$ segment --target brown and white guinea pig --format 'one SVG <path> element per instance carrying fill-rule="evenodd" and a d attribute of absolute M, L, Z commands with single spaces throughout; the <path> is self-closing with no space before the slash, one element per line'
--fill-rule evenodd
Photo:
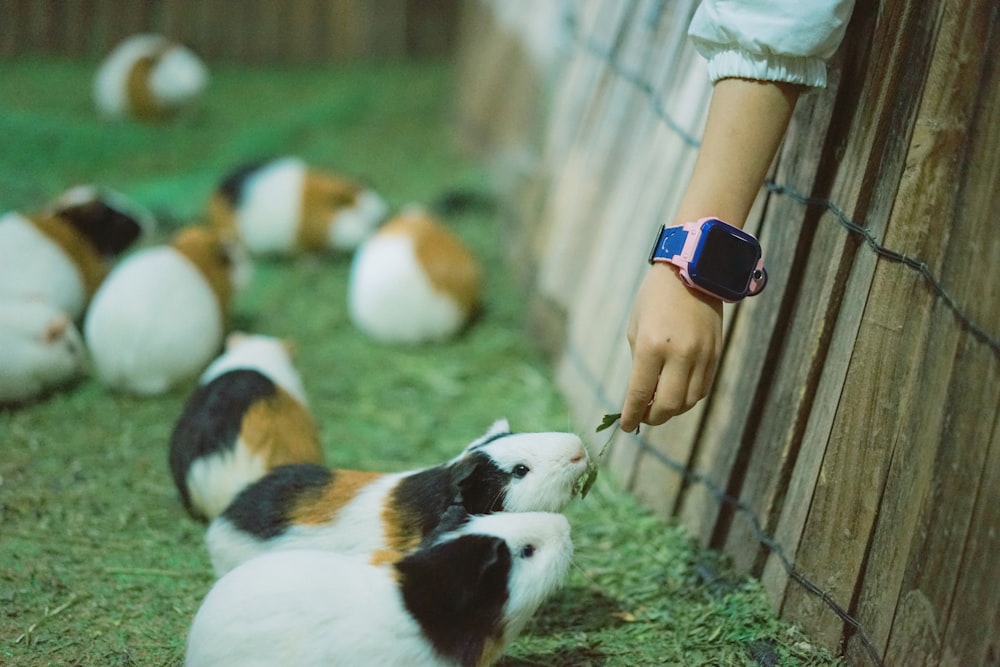
<path fill-rule="evenodd" d="M 266 554 L 245 563 L 216 582 L 196 614 L 188 638 L 185 667 L 258 667 L 277 665 L 301 667 L 353 667 L 368 665 L 423 667 L 487 667 L 497 661 L 541 605 L 562 584 L 572 558 L 573 548 L 568 520 L 559 513 L 531 512 L 476 516 L 391 565 L 371 564 L 361 557 L 319 550 L 294 550 Z"/>
<path fill-rule="evenodd" d="M 310 464 L 279 466 L 242 491 L 225 510 L 210 523 L 205 540 L 217 576 L 262 552 L 295 548 L 315 548 L 364 555 L 376 562 L 391 562 L 408 553 L 436 528 L 449 507 L 457 504 L 473 515 L 504 511 L 561 511 L 574 496 L 576 484 L 588 467 L 588 454 L 579 436 L 569 432 L 512 433 L 506 419 L 496 421 L 486 434 L 468 445 L 459 456 L 442 465 L 396 473 L 332 469 Z"/>
<path fill-rule="evenodd" d="M 367 335 L 386 343 L 419 343 L 441 341 L 454 336 L 468 324 L 479 309 L 481 299 L 480 270 L 473 254 L 465 244 L 439 221 L 420 207 L 409 207 L 390 220 L 359 248 L 354 257 L 349 280 L 349 315 L 354 324 Z"/>
<path fill-rule="evenodd" d="M 155 221 L 149 213 L 116 191 L 91 185 L 82 185 L 67 190 L 34 216 L 11 211 L 0 218 L 0 296 L 18 298 L 39 298 L 47 301 L 75 321 L 81 317 L 89 300 L 117 258 L 154 227 Z"/>
<path fill-rule="evenodd" d="M 166 118 L 191 105 L 202 95 L 209 82 L 209 73 L 204 63 L 188 48 L 159 34 L 138 34 L 129 37 L 118 44 L 99 65 L 93 84 L 94 102 L 99 113 L 105 118 L 136 118 L 150 120 Z"/>
<path fill-rule="evenodd" d="M 210 520 L 220 513 L 245 486 L 258 479 L 275 466 L 294 463 L 323 463 L 323 454 L 316 426 L 308 409 L 306 396 L 300 376 L 292 362 L 290 344 L 278 338 L 237 332 L 227 336 L 225 352 L 209 365 L 200 378 L 199 385 L 188 401 L 173 431 L 170 443 L 169 464 L 184 506 L 194 518 Z"/>
<path fill-rule="evenodd" d="M 298 252 L 353 251 L 386 217 L 388 208 L 383 199 L 373 190 L 351 179 L 311 167 L 298 157 L 288 156 L 242 165 L 226 176 L 209 201 L 208 216 L 211 223 L 236 232 L 253 255 L 270 256 L 292 255 Z"/>
<path fill-rule="evenodd" d="M 72 320 L 56 307 L 41 299 L 13 298 L 0 297 L 0 404 L 22 402 L 37 398 L 48 391 L 65 385 L 83 375 L 86 368 L 86 353 L 82 338 Z"/>
<path fill-rule="evenodd" d="M 226 328 L 228 311 L 233 293 L 246 279 L 247 265 L 238 245 L 225 239 L 215 230 L 200 226 L 190 226 L 176 233 L 169 244 L 148 247 L 137 251 L 120 262 L 101 285 L 93 299 L 84 321 L 84 336 L 97 377 L 112 390 L 139 395 L 156 395 L 198 375 L 221 349 Z"/>

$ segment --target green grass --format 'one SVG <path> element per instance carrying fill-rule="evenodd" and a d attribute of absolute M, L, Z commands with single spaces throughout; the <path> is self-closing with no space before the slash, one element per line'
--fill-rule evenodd
<path fill-rule="evenodd" d="M 200 525 L 185 517 L 166 467 L 166 444 L 191 385 L 152 400 L 115 396 L 87 378 L 75 386 L 24 408 L 0 410 L 0 665 L 181 665 L 187 626 L 212 580 Z M 90 110 L 89 86 L 93 63 L 26 60 L 0 63 L 0 131 L 6 142 L 0 157 L 0 208 L 29 210 L 76 181 L 99 182 L 134 196 L 166 221 L 163 232 L 197 218 L 220 175 L 239 162 L 268 154 L 295 153 L 315 164 L 369 178 L 394 207 L 457 188 L 488 189 L 484 171 L 460 155 L 449 131 L 450 71 L 443 63 L 360 64 L 319 69 L 218 69 L 200 111 L 165 125 L 101 124 Z M 451 343 L 411 349 L 376 345 L 355 331 L 345 316 L 348 257 L 311 257 L 257 264 L 251 286 L 236 300 L 235 321 L 242 328 L 291 338 L 331 465 L 391 471 L 433 464 L 452 456 L 500 415 L 508 417 L 515 430 L 574 430 L 545 360 L 525 334 L 523 300 L 504 267 L 504 229 L 489 211 L 470 210 L 447 221 L 473 247 L 486 268 L 486 313 L 466 335 Z M 538 665 L 837 665 L 792 627 L 775 620 L 757 581 L 734 574 L 718 554 L 697 549 L 682 529 L 651 516 L 601 478 L 589 496 L 568 508 L 576 545 L 575 564 L 563 590 L 549 601 L 502 662 L 506 667 Z"/>

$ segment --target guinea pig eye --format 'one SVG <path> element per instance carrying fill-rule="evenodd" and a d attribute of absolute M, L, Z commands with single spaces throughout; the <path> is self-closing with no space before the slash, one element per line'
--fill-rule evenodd
<path fill-rule="evenodd" d="M 523 558 L 531 558 L 535 552 L 535 548 L 534 545 L 528 544 L 523 546 L 519 555 Z"/>
<path fill-rule="evenodd" d="M 519 478 L 523 478 L 527 475 L 530 470 L 528 466 L 524 464 L 518 464 L 513 467 L 512 473 L 515 477 Z"/>

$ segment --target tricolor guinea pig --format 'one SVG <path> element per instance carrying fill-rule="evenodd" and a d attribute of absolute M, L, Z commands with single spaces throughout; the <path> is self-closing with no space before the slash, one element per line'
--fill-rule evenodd
<path fill-rule="evenodd" d="M 220 575 L 253 556 L 268 551 L 298 548 L 315 548 L 367 556 L 374 562 L 391 562 L 408 553 L 437 528 L 448 508 L 457 504 L 473 515 L 504 511 L 561 511 L 573 497 L 577 481 L 587 469 L 588 454 L 579 436 L 564 432 L 511 433 L 507 420 L 498 420 L 485 435 L 468 445 L 461 454 L 448 462 L 434 467 L 395 473 L 329 469 L 323 466 L 303 464 L 277 467 L 242 491 L 208 527 L 206 542 L 215 573 Z"/>
<path fill-rule="evenodd" d="M 64 313 L 44 300 L 0 297 L 0 404 L 27 401 L 38 397 L 48 391 L 64 385 L 80 377 L 86 369 L 86 353 L 82 339 L 72 320 Z"/>
<path fill-rule="evenodd" d="M 93 83 L 94 102 L 99 113 L 106 118 L 136 118 L 150 120 L 166 118 L 191 105 L 201 96 L 210 81 L 206 65 L 189 49 L 159 34 L 138 34 L 127 38 L 117 45 L 100 64 Z"/>
<path fill-rule="evenodd" d="M 177 233 L 169 244 L 147 247 L 122 260 L 107 277 L 94 296 L 84 322 L 84 336 L 96 373 L 100 380 L 113 390 L 140 395 L 155 395 L 167 391 L 182 381 L 196 377 L 220 350 L 227 325 L 227 316 L 233 292 L 245 279 L 247 267 L 238 245 L 225 239 L 215 230 L 199 226 L 190 226 Z"/>
<path fill-rule="evenodd" d="M 559 513 L 529 512 L 477 516 L 391 565 L 374 565 L 361 557 L 319 550 L 296 550 L 270 553 L 248 561 L 219 580 L 208 593 L 194 619 L 188 639 L 185 667 L 258 667 L 280 665 L 299 667 L 352 667 L 373 665 L 420 667 L 487 667 L 497 661 L 546 599 L 563 584 L 573 553 L 569 522 Z"/>
<path fill-rule="evenodd" d="M 454 336 L 467 325 L 478 311 L 481 299 L 480 272 L 476 259 L 466 245 L 440 222 L 422 209 L 412 206 L 390 220 L 359 248 L 353 259 L 349 280 L 348 308 L 351 320 L 360 330 L 379 341 L 390 343 L 419 343 L 441 341 Z"/>
<path fill-rule="evenodd" d="M 152 216 L 117 192 L 86 184 L 67 190 L 37 214 L 25 215 L 18 212 L 10 212 L 0 217 L 0 297 L 44 299 L 74 320 L 80 318 L 93 294 L 117 258 L 156 225 Z"/>
<path fill-rule="evenodd" d="M 212 519 L 228 506 L 237 493 L 275 466 L 294 463 L 322 463 L 323 455 L 316 427 L 307 407 L 307 399 L 299 374 L 293 365 L 289 343 L 277 338 L 236 332 L 227 336 L 225 352 L 208 366 L 200 378 L 199 385 L 188 401 L 172 433 L 169 454 L 170 468 L 184 506 L 194 518 Z"/>
<path fill-rule="evenodd" d="M 375 191 L 351 179 L 310 167 L 300 158 L 288 156 L 281 158 L 243 165 L 226 176 L 209 201 L 208 216 L 210 221 L 221 228 L 235 231 L 254 255 L 291 255 L 298 252 L 353 251 L 384 219 L 388 210 L 386 203 Z"/>

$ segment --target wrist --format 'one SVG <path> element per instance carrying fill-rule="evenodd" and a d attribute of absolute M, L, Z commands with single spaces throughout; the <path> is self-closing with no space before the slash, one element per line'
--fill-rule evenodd
<path fill-rule="evenodd" d="M 724 301 L 719 297 L 693 287 L 682 278 L 679 267 L 665 262 L 654 262 L 650 267 L 649 272 L 655 276 L 655 280 L 665 290 L 669 290 L 674 293 L 685 293 L 695 299 L 711 306 L 721 305 Z"/>

